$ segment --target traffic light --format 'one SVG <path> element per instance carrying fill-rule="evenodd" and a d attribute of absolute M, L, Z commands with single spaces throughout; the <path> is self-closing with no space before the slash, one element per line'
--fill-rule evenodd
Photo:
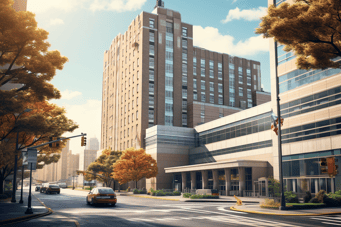
<path fill-rule="evenodd" d="M 55 143 L 51 143 L 50 142 L 49 147 L 54 148 L 59 147 L 59 142 L 53 142 Z M 56 137 L 51 137 L 50 136 L 49 141 L 54 141 L 60 139 Z"/>
<path fill-rule="evenodd" d="M 327 162 L 326 158 L 321 158 L 320 161 L 320 166 L 321 174 L 323 174 L 328 173 L 327 166 Z"/>
<path fill-rule="evenodd" d="M 86 138 L 87 137 L 83 136 L 81 138 L 81 146 L 86 146 Z"/>

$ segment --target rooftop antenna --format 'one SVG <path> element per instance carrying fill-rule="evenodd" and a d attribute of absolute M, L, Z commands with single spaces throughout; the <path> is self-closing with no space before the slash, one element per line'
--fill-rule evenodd
<path fill-rule="evenodd" d="M 161 0 L 157 0 L 156 2 L 156 6 L 153 8 L 162 7 L 163 9 L 164 5 L 164 2 Z"/>

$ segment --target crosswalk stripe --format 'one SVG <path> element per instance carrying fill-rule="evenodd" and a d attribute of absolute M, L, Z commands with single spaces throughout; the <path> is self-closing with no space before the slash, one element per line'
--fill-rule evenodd
<path fill-rule="evenodd" d="M 339 220 L 334 220 L 334 218 L 332 219 L 321 217 L 319 218 L 312 218 L 310 219 L 318 220 L 327 221 L 331 221 L 341 223 L 341 221 Z"/>

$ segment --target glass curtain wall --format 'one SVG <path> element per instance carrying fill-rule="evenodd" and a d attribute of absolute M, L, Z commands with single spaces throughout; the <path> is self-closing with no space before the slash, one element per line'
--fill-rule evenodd
<path fill-rule="evenodd" d="M 173 102 L 174 104 L 173 92 L 174 88 L 173 87 L 173 52 L 174 45 L 173 36 L 173 24 L 167 21 L 166 26 L 166 59 L 165 66 L 166 64 L 165 81 L 165 125 L 172 126 L 173 126 Z"/>

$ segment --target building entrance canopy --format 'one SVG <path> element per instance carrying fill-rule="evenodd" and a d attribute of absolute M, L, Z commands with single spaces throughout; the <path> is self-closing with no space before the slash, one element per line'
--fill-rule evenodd
<path fill-rule="evenodd" d="M 217 162 L 193 165 L 179 166 L 175 167 L 165 168 L 165 173 L 176 173 L 186 172 L 199 171 L 206 170 L 223 169 L 228 168 L 249 167 L 268 167 L 268 162 L 266 161 L 245 160 L 244 160 L 236 160 L 234 161 Z"/>

